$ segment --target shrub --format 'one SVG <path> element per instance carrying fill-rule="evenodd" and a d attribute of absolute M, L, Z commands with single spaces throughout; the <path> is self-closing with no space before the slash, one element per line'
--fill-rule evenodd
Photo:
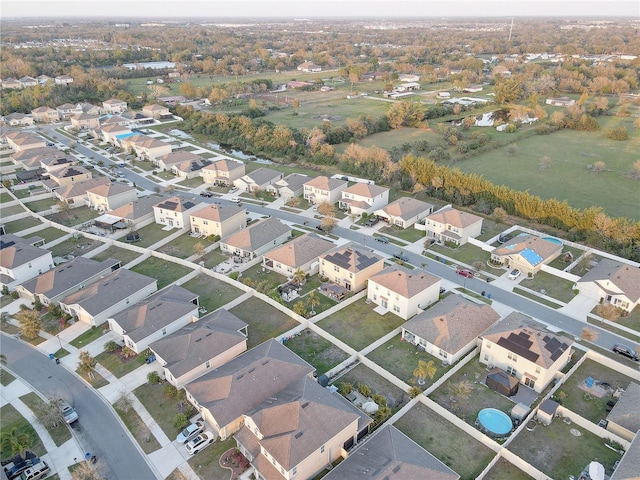
<path fill-rule="evenodd" d="M 418 396 L 422 393 L 422 391 L 419 387 L 415 386 L 409 388 L 408 393 L 410 397 L 412 399 Z"/>
<path fill-rule="evenodd" d="M 3 285 L 2 288 L 2 295 L 7 295 L 9 294 L 9 290 L 7 285 Z"/>
<path fill-rule="evenodd" d="M 173 425 L 175 429 L 181 430 L 188 426 L 190 422 L 186 414 L 182 413 L 178 413 L 175 418 L 174 421 Z"/>
<path fill-rule="evenodd" d="M 135 351 L 128 347 L 123 347 L 121 353 L 124 357 L 128 359 L 137 356 L 137 354 Z"/>
<path fill-rule="evenodd" d="M 112 353 L 118 349 L 119 345 L 114 340 L 110 340 L 104 344 L 104 351 L 108 353 Z"/>
<path fill-rule="evenodd" d="M 353 388 L 352 384 L 346 382 L 342 382 L 339 386 L 339 390 L 342 395 L 347 395 L 352 392 Z"/>
<path fill-rule="evenodd" d="M 240 272 L 236 271 L 232 272 L 228 275 L 230 279 L 237 280 L 239 277 Z"/>
<path fill-rule="evenodd" d="M 360 384 L 359 383 L 358 388 L 359 393 L 366 397 L 369 397 L 371 394 L 371 389 L 368 385 L 364 384 Z"/>
<path fill-rule="evenodd" d="M 160 377 L 158 373 L 154 371 L 152 371 L 147 375 L 147 379 L 150 384 L 154 385 L 159 383 L 160 381 Z"/>
<path fill-rule="evenodd" d="M 610 139 L 620 141 L 626 140 L 630 137 L 627 128 L 624 126 L 618 126 L 613 128 L 607 129 L 605 130 L 606 136 Z"/>
<path fill-rule="evenodd" d="M 12 291 L 10 294 L 10 296 L 14 299 L 18 299 L 19 297 L 19 293 L 16 291 Z"/>
<path fill-rule="evenodd" d="M 169 383 L 166 383 L 164 387 L 164 392 L 166 397 L 171 398 L 176 396 L 178 391 L 178 389 L 173 385 Z"/>

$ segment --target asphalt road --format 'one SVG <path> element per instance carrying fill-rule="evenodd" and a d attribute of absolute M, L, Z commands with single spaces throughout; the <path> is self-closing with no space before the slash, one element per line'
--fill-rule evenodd
<path fill-rule="evenodd" d="M 7 358 L 7 367 L 31 384 L 35 389 L 46 396 L 59 395 L 74 406 L 80 418 L 73 426 L 74 432 L 84 449 L 99 458 L 105 466 L 105 478 L 109 480 L 149 480 L 158 478 L 132 441 L 120 422 L 116 419 L 116 415 L 94 389 L 88 386 L 73 373 L 69 372 L 62 365 L 58 365 L 31 346 L 4 334 L 0 334 L 0 350 Z"/>

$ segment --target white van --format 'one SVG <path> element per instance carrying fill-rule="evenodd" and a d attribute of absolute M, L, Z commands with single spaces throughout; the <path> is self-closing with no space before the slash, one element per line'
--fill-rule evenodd
<path fill-rule="evenodd" d="M 23 471 L 19 477 L 19 480 L 39 480 L 45 478 L 51 470 L 47 463 L 45 461 L 41 461 L 31 467 L 30 467 Z"/>
<path fill-rule="evenodd" d="M 241 201 L 242 200 L 238 197 L 232 197 L 231 200 L 233 202 L 240 203 Z"/>

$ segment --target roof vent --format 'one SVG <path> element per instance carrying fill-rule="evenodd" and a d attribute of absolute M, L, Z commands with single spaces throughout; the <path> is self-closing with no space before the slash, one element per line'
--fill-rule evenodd
<path fill-rule="evenodd" d="M 253 373 L 251 372 L 255 371 L 255 367 L 254 367 L 250 369 L 249 368 L 248 373 Z"/>
<path fill-rule="evenodd" d="M 303 434 L 303 432 L 299 432 L 297 433 L 296 433 L 295 437 L 296 439 L 300 438 Z"/>
<path fill-rule="evenodd" d="M 198 342 L 202 340 L 202 338 L 199 338 L 194 341 L 197 342 Z"/>
<path fill-rule="evenodd" d="M 401 466 L 400 465 L 396 465 L 398 466 L 394 467 L 392 471 L 394 472 L 392 473 L 396 473 L 400 470 Z"/>
<path fill-rule="evenodd" d="M 244 377 L 244 374 L 241 374 L 237 376 L 236 379 L 238 380 Z"/>
<path fill-rule="evenodd" d="M 303 403 L 301 407 L 304 409 L 305 408 L 309 405 L 309 402 L 304 402 L 306 403 Z"/>

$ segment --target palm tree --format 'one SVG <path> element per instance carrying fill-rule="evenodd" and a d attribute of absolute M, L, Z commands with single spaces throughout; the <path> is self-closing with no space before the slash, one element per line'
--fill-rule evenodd
<path fill-rule="evenodd" d="M 314 308 L 320 304 L 320 300 L 317 295 L 314 291 L 311 291 L 307 296 L 306 304 L 310 307 L 310 314 L 315 316 L 316 312 L 314 310 Z"/>
<path fill-rule="evenodd" d="M 299 268 L 294 271 L 293 276 L 293 281 L 297 283 L 295 284 L 302 285 L 303 285 L 306 279 L 306 273 L 301 269 Z"/>
<path fill-rule="evenodd" d="M 418 385 L 424 385 L 426 377 L 432 380 L 437 371 L 437 367 L 435 365 L 433 360 L 426 362 L 423 360 L 419 360 L 417 368 L 413 371 L 413 375 L 418 378 Z"/>
<path fill-rule="evenodd" d="M 98 362 L 92 357 L 88 351 L 81 351 L 79 355 L 79 360 L 78 370 L 80 374 L 86 374 L 88 378 L 92 380 L 94 377 L 95 368 Z"/>
<path fill-rule="evenodd" d="M 3 433 L 1 441 L 2 449 L 10 449 L 12 457 L 18 454 L 23 455 L 32 445 L 32 441 L 29 435 L 24 432 L 18 430 L 16 426 L 8 432 Z"/>

